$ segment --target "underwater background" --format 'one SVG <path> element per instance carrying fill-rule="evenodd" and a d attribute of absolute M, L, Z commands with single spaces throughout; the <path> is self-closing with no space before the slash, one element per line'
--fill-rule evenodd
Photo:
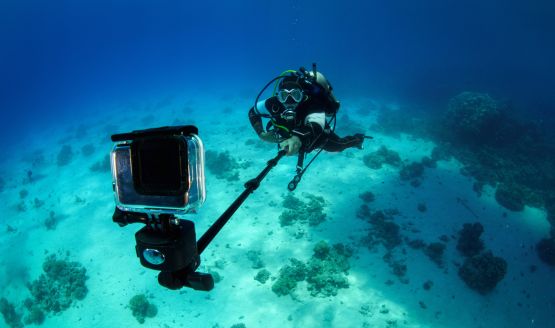
<path fill-rule="evenodd" d="M 555 319 L 555 173 L 553 108 L 555 103 L 555 4 L 550 1 L 264 1 L 7 1 L 0 2 L 0 195 L 1 199 L 0 238 L 0 326 L 89 327 L 551 327 Z M 145 128 L 194 123 L 206 149 L 207 200 L 198 214 L 186 216 L 196 224 L 198 238 L 243 190 L 243 183 L 256 176 L 276 153 L 276 148 L 259 140 L 248 122 L 247 113 L 264 84 L 287 69 L 310 68 L 314 61 L 332 84 L 341 105 L 338 115 L 337 134 L 365 133 L 375 138 L 365 142 L 364 149 L 320 154 L 293 194 L 285 188 L 295 173 L 296 158 L 283 158 L 203 253 L 200 271 L 212 273 L 217 282 L 213 291 L 169 290 L 158 285 L 156 272 L 141 267 L 134 249 L 137 224 L 121 228 L 111 221 L 114 207 L 109 158 L 111 134 Z"/>

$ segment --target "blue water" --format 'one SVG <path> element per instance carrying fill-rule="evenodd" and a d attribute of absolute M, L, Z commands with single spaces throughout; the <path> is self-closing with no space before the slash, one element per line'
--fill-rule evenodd
<path fill-rule="evenodd" d="M 555 6 L 549 1 L 439 1 L 344 1 L 340 4 L 330 1 L 300 1 L 286 0 L 261 3 L 257 1 L 199 1 L 195 2 L 169 1 L 154 3 L 147 1 L 87 1 L 81 2 L 3 1 L 0 28 L 1 49 L 0 56 L 2 118 L 17 122 L 13 127 L 51 120 L 53 112 L 69 113 L 82 103 L 123 100 L 143 92 L 155 92 L 170 87 L 185 89 L 193 84 L 221 93 L 238 83 L 245 88 L 256 88 L 276 72 L 316 62 L 331 77 L 339 94 L 365 94 L 440 105 L 463 88 L 492 93 L 527 110 L 547 114 L 555 101 L 551 88 L 555 81 L 555 37 Z M 14 131 L 3 128 L 2 136 Z"/>
<path fill-rule="evenodd" d="M 314 61 L 331 81 L 339 100 L 370 98 L 379 102 L 400 104 L 408 111 L 416 109 L 437 113 L 444 111 L 450 99 L 463 91 L 483 92 L 509 105 L 517 115 L 540 123 L 542 128 L 553 131 L 555 98 L 555 1 L 433 0 L 421 1 L 399 0 L 385 1 L 275 0 L 197 1 L 27 1 L 5 0 L 0 3 L 0 130 L 0 165 L 9 159 L 22 157 L 28 140 L 41 140 L 44 130 L 66 130 L 51 141 L 56 148 L 47 160 L 51 160 L 70 130 L 74 135 L 77 125 L 95 122 L 90 136 L 106 139 L 88 141 L 109 152 L 108 134 L 122 131 L 117 125 L 125 120 L 113 108 L 129 108 L 137 104 L 137 116 L 126 122 L 123 129 L 133 129 L 130 122 L 141 122 L 141 128 L 153 123 L 161 126 L 173 121 L 149 116 L 145 108 L 164 99 L 180 113 L 180 121 L 187 124 L 190 117 L 205 123 L 203 134 L 210 140 L 210 129 L 214 128 L 220 136 L 231 132 L 220 128 L 229 124 L 231 130 L 247 124 L 247 110 L 263 85 L 285 69 L 309 68 Z M 18 184 L 27 168 L 14 169 L 13 164 L 9 170 L 21 175 L 4 177 L 7 187 L 19 192 Z M 537 314 L 545 323 L 555 300 L 549 299 L 550 305 Z M 227 122 L 221 108 L 230 107 L 235 116 L 232 123 Z M 182 99 L 206 94 L 206 102 L 196 100 L 191 104 Z M 188 118 L 183 103 L 194 108 L 195 113 Z M 256 137 L 250 130 L 241 130 L 245 139 Z M 103 190 L 103 195 L 111 202 L 110 190 Z M 136 259 L 129 243 L 130 262 Z M 2 233 L 8 220 L 0 219 Z M 118 118 L 113 122 L 105 120 L 112 115 Z M 47 174 L 58 174 L 55 166 Z M 461 296 L 463 300 L 473 302 L 473 298 Z M 104 203 L 99 207 L 108 208 L 112 204 Z M 226 278 L 230 284 L 233 278 L 230 273 Z M 503 313 L 488 314 L 502 318 Z"/>

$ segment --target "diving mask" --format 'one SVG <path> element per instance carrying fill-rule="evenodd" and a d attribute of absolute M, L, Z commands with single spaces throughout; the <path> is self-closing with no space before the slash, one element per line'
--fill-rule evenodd
<path fill-rule="evenodd" d="M 286 102 L 289 96 L 290 97 L 297 103 L 299 103 L 303 98 L 303 93 L 301 89 L 299 89 L 295 88 L 290 90 L 286 89 L 282 89 L 277 92 L 277 99 L 282 103 L 286 103 Z"/>

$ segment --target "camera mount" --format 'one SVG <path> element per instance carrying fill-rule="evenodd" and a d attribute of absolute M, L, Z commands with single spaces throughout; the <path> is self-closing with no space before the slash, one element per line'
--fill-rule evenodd
<path fill-rule="evenodd" d="M 200 255 L 221 230 L 246 199 L 257 189 L 264 178 L 286 153 L 286 150 L 280 150 L 276 156 L 267 162 L 267 166 L 262 170 L 256 178 L 250 180 L 244 185 L 245 189 L 217 220 L 206 231 L 197 242 L 194 224 L 192 221 L 181 219 L 172 214 L 151 212 L 147 213 L 128 211 L 116 206 L 112 219 L 116 223 L 121 227 L 134 223 L 140 223 L 146 225 L 135 234 L 136 244 L 136 253 L 144 267 L 160 271 L 158 278 L 159 284 L 169 289 L 177 290 L 183 287 L 188 287 L 196 290 L 209 291 L 214 287 L 213 277 L 209 274 L 196 271 L 200 264 Z M 142 138 L 163 137 L 168 135 L 198 133 L 197 127 L 185 126 L 183 127 L 166 127 L 139 131 L 111 136 L 113 141 L 127 141 Z"/>

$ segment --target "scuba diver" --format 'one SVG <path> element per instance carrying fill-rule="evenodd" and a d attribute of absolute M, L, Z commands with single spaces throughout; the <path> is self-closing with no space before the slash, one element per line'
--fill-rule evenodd
<path fill-rule="evenodd" d="M 340 137 L 335 133 L 336 117 L 340 104 L 332 93 L 332 87 L 323 74 L 316 70 L 316 64 L 314 64 L 311 72 L 302 67 L 298 71 L 290 70 L 286 71 L 266 84 L 257 97 L 254 106 L 250 109 L 248 114 L 250 122 L 260 139 L 267 142 L 279 144 L 279 148 L 287 150 L 287 155 L 298 154 L 297 175 L 289 185 L 289 190 L 294 190 L 302 175 L 315 158 L 324 150 L 331 152 L 339 152 L 349 148 L 363 149 L 364 138 L 373 138 L 360 133 L 350 136 Z M 273 95 L 267 99 L 259 101 L 261 95 L 274 81 L 275 83 Z M 319 149 L 307 166 L 303 167 L 304 156 L 315 149 Z M 265 127 L 262 122 L 262 118 L 269 119 Z M 266 113 L 261 113 L 262 108 Z"/>
<path fill-rule="evenodd" d="M 358 133 L 353 136 L 340 137 L 334 132 L 335 128 L 336 114 L 340 105 L 333 94 L 331 85 L 322 73 L 317 72 L 314 63 L 313 71 L 309 72 L 302 68 L 298 71 L 286 71 L 268 83 L 259 95 L 254 105 L 249 111 L 249 120 L 261 140 L 273 143 L 279 143 L 281 149 L 287 149 L 287 155 L 293 155 L 299 153 L 308 153 L 317 148 L 332 152 L 339 152 L 351 147 L 361 149 L 366 135 Z M 277 81 L 273 96 L 259 102 L 260 95 L 273 81 Z M 262 118 L 269 118 L 265 130 L 262 123 Z M 259 109 L 264 109 L 268 114 L 261 114 Z"/>

